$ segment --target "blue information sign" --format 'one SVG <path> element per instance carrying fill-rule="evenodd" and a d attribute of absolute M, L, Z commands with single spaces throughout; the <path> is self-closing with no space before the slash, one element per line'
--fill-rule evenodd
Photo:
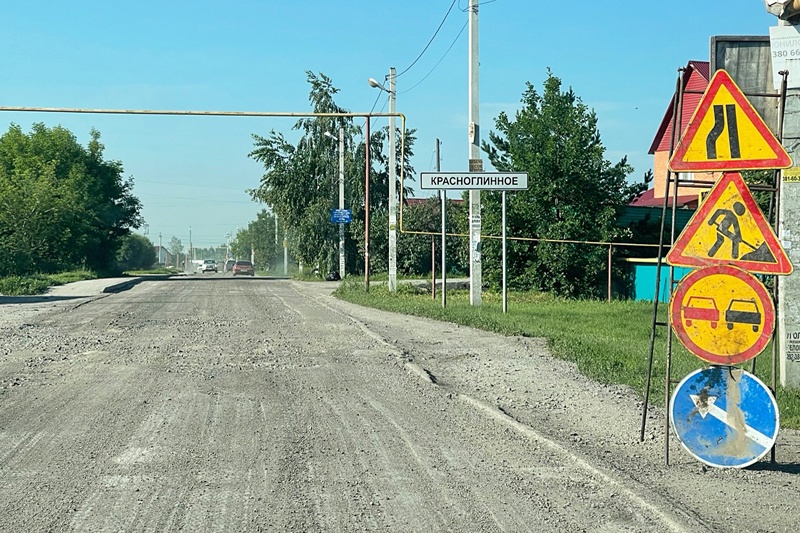
<path fill-rule="evenodd" d="M 713 366 L 691 373 L 681 381 L 673 393 L 670 403 L 670 414 L 673 428 L 684 448 L 699 461 L 714 467 L 745 467 L 758 461 L 774 446 L 779 427 L 779 415 L 777 403 L 769 389 L 755 376 L 737 367 L 727 366 Z"/>
<path fill-rule="evenodd" d="M 331 212 L 331 222 L 336 223 L 350 223 L 352 214 L 351 210 L 347 209 L 332 209 Z"/>

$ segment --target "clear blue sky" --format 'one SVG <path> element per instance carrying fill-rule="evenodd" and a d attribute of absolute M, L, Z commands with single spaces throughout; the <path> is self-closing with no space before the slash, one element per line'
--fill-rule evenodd
<path fill-rule="evenodd" d="M 392 66 L 397 69 L 397 109 L 418 134 L 413 165 L 417 172 L 433 170 L 435 138 L 441 139 L 441 169 L 448 171 L 468 170 L 468 53 L 466 0 L 457 0 L 446 19 L 452 0 L 339 0 L 279 0 L 189 1 L 141 0 L 130 2 L 48 0 L 31 2 L 5 2 L 2 8 L 0 106 L 93 108 L 309 112 L 307 70 L 327 75 L 340 90 L 336 103 L 354 112 L 386 111 L 386 94 L 368 86 L 368 77 L 382 80 Z M 527 81 L 541 91 L 548 68 L 597 113 L 607 159 L 615 163 L 625 155 L 636 170 L 630 179 L 638 181 L 653 164 L 647 152 L 673 92 L 678 69 L 691 60 L 708 60 L 711 35 L 765 35 L 778 19 L 767 13 L 762 0 L 672 0 L 667 2 L 524 0 L 486 0 L 479 11 L 480 71 L 480 122 L 485 139 L 500 111 L 515 112 Z M 142 200 L 151 240 L 179 238 L 188 246 L 190 226 L 194 247 L 223 244 L 226 234 L 247 225 L 264 206 L 252 202 L 244 191 L 257 186 L 263 169 L 246 155 L 253 147 L 251 133 L 266 135 L 271 128 L 290 135 L 295 119 L 44 114 L 2 112 L 0 130 L 15 122 L 27 132 L 33 122 L 65 126 L 85 145 L 92 127 L 100 130 L 108 158 L 122 161 L 126 175 L 135 178 L 134 194 Z M 444 23 L 425 53 L 419 57 L 444 19 Z M 378 119 L 373 127 L 383 127 L 388 119 Z"/>

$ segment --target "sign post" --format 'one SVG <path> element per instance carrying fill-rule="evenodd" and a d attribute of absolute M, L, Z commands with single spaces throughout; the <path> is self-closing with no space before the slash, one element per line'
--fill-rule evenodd
<path fill-rule="evenodd" d="M 442 172 L 421 172 L 420 177 L 420 188 L 441 190 L 444 194 L 446 190 L 502 190 L 502 266 L 503 272 L 502 285 L 503 313 L 507 312 L 507 303 L 506 270 L 507 265 L 506 254 L 506 190 L 526 190 L 528 186 L 528 173 L 500 172 L 487 173 L 481 172 L 460 173 Z M 471 216 L 470 222 L 471 226 L 470 234 L 477 228 L 477 237 L 471 237 L 471 246 L 480 246 L 480 221 Z M 442 235 L 445 235 L 444 200 L 442 206 Z M 475 252 L 481 250 L 471 250 Z"/>

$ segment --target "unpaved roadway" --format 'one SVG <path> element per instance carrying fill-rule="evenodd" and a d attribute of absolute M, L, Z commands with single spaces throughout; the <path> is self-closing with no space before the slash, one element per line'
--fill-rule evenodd
<path fill-rule="evenodd" d="M 552 359 L 541 339 L 505 337 L 455 325 L 361 308 L 330 297 L 334 285 L 210 274 L 145 282 L 118 294 L 56 292 L 48 298 L 0 298 L 0 532 L 230 531 L 545 532 L 757 532 L 798 531 L 800 443 L 796 432 L 781 430 L 775 466 L 765 460 L 745 470 L 708 468 L 692 459 L 673 437 L 670 466 L 664 466 L 663 410 L 651 411 L 645 442 L 639 443 L 641 404 L 629 389 L 595 384 L 579 375 L 572 365 Z"/>

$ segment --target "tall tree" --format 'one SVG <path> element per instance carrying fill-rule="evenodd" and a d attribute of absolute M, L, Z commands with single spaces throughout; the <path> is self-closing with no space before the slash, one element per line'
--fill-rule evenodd
<path fill-rule="evenodd" d="M 54 272 L 79 267 L 101 270 L 113 268 L 120 239 L 142 223 L 139 200 L 132 194 L 133 180 L 122 178 L 123 168 L 121 162 L 105 160 L 99 133 L 93 129 L 88 147 L 81 146 L 70 131 L 59 126 L 49 128 L 38 122 L 27 135 L 18 125 L 12 125 L 0 139 L 0 258 L 0 273 Z"/>
<path fill-rule="evenodd" d="M 168 250 L 173 257 L 175 262 L 174 266 L 177 267 L 180 265 L 180 257 L 184 249 L 184 247 L 181 240 L 175 236 L 172 236 L 168 246 Z"/>
<path fill-rule="evenodd" d="M 155 248 L 152 242 L 145 236 L 132 233 L 121 238 L 121 245 L 117 253 L 117 260 L 120 270 L 141 269 L 146 269 L 151 267 L 157 262 L 157 258 Z"/>
<path fill-rule="evenodd" d="M 349 255 L 354 252 L 355 242 L 362 240 L 364 215 L 365 169 L 365 144 L 355 139 L 362 134 L 362 126 L 355 124 L 352 117 L 320 116 L 299 120 L 293 129 L 303 132 L 297 144 L 292 144 L 280 133 L 273 130 L 266 136 L 254 135 L 254 147 L 249 156 L 264 164 L 265 172 L 257 189 L 249 191 L 253 198 L 266 204 L 279 218 L 285 229 L 292 255 L 307 265 L 317 266 L 326 271 L 337 263 L 338 226 L 330 222 L 330 211 L 338 207 L 339 144 L 337 138 L 340 127 L 345 131 L 345 207 L 352 210 L 354 223 L 346 226 Z M 371 133 L 370 211 L 379 210 L 388 203 L 388 173 L 382 147 L 387 132 L 378 130 Z M 339 91 L 325 75 L 307 72 L 307 79 L 311 87 L 309 98 L 314 113 L 347 113 L 333 99 Z M 406 132 L 406 161 L 397 163 L 406 165 L 407 177 L 413 171 L 408 164 L 413 144 L 413 132 Z M 347 266 L 357 268 L 357 262 L 350 260 Z"/>
<path fill-rule="evenodd" d="M 240 229 L 232 245 L 233 254 L 238 258 L 249 259 L 252 251 L 257 269 L 264 270 L 276 267 L 282 259 L 282 251 L 283 243 L 276 240 L 276 225 L 275 216 L 263 209 L 254 221 L 249 223 L 247 228 Z"/>
<path fill-rule="evenodd" d="M 597 126 L 597 117 L 572 90 L 562 90 L 561 80 L 549 72 L 541 95 L 529 82 L 521 100 L 522 106 L 512 119 L 502 112 L 494 121 L 498 131 L 489 133 L 489 142 L 481 146 L 498 171 L 526 171 L 529 176 L 529 190 L 508 194 L 507 221 L 509 235 L 563 242 L 514 241 L 509 245 L 508 278 L 514 286 L 552 291 L 557 294 L 575 297 L 594 297 L 604 293 L 606 248 L 573 241 L 607 242 L 621 235 L 615 222 L 620 211 L 641 190 L 641 185 L 629 185 L 626 178 L 634 171 L 625 158 L 613 164 L 604 158 L 605 152 Z M 482 213 L 486 232 L 500 233 L 500 193 L 486 193 Z M 495 285 L 500 279 L 500 243 L 491 240 L 484 247 L 486 277 Z"/>

